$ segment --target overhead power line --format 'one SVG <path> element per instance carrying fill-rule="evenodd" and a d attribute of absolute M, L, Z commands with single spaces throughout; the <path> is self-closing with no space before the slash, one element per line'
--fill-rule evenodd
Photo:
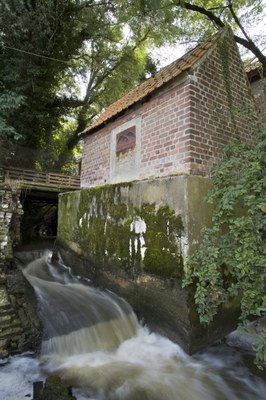
<path fill-rule="evenodd" d="M 58 62 L 63 63 L 68 65 L 71 63 L 68 61 L 62 60 L 51 57 L 46 56 L 42 55 L 27 51 L 13 47 L 5 45 L 3 45 L 3 47 L 11 50 L 17 51 L 22 53 L 31 55 L 37 57 L 47 59 L 49 60 Z"/>

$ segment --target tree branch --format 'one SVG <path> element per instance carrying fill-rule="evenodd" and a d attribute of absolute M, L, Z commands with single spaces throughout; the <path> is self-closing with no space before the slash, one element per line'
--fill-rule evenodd
<path fill-rule="evenodd" d="M 256 45 L 252 39 L 247 35 L 240 21 L 234 11 L 232 6 L 232 2 L 233 1 L 229 0 L 228 8 L 229 8 L 233 18 L 241 30 L 245 38 L 242 38 L 234 34 L 235 41 L 240 44 L 247 49 L 252 52 L 265 68 L 266 66 L 266 57 Z M 173 4 L 182 8 L 196 12 L 206 16 L 209 20 L 213 22 L 218 28 L 222 28 L 226 25 L 222 20 L 211 11 L 204 8 L 188 2 L 184 2 L 180 0 L 174 0 Z"/>
<path fill-rule="evenodd" d="M 204 15 L 217 26 L 221 28 L 223 28 L 225 25 L 220 18 L 216 16 L 213 12 L 204 8 L 188 2 L 184 2 L 180 0 L 176 0 L 175 2 L 174 0 L 175 5 L 185 9 L 200 13 L 200 14 Z"/>
<path fill-rule="evenodd" d="M 240 29 L 247 40 L 248 41 L 252 41 L 250 37 L 247 34 L 244 28 L 236 14 L 233 8 L 232 2 L 233 1 L 229 0 L 228 5 L 228 7 L 230 11 L 233 18 L 237 25 Z"/>
<path fill-rule="evenodd" d="M 247 49 L 252 52 L 263 66 L 264 67 L 266 67 L 266 57 L 261 51 L 255 44 L 252 40 L 248 40 L 240 37 L 236 35 L 234 35 L 236 42 L 240 44 Z"/>
<path fill-rule="evenodd" d="M 83 100 L 79 100 L 79 99 L 63 97 L 61 98 L 57 97 L 53 102 L 47 104 L 48 107 L 53 107 L 53 108 L 57 107 L 72 108 L 76 108 L 80 107 L 84 105 L 84 98 Z"/>

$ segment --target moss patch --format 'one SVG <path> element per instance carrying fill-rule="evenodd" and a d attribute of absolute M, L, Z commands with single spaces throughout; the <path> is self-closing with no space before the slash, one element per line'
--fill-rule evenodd
<path fill-rule="evenodd" d="M 103 265 L 107 263 L 112 263 L 116 266 L 125 270 L 130 274 L 139 275 L 142 271 L 167 277 L 180 275 L 182 271 L 182 256 L 180 246 L 180 239 L 183 231 L 182 218 L 167 206 L 158 207 L 154 204 L 145 203 L 140 208 L 134 206 L 123 193 L 128 188 L 124 185 L 110 185 L 61 195 L 59 209 L 59 238 L 64 243 L 77 243 L 84 255 L 95 261 L 96 265 Z M 137 227 L 140 222 L 145 229 L 141 232 Z"/>
<path fill-rule="evenodd" d="M 166 276 L 179 275 L 181 274 L 183 265 L 180 244 L 183 227 L 181 217 L 176 215 L 174 211 L 167 206 L 161 206 L 156 210 L 156 204 L 144 204 L 140 210 L 140 215 L 147 224 L 147 229 L 144 238 L 146 247 L 145 256 L 143 262 L 144 268 L 146 272 L 154 273 L 160 275 Z"/>

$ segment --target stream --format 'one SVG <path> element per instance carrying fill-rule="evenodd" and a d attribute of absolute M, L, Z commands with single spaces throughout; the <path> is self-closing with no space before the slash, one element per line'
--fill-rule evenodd
<path fill-rule="evenodd" d="M 90 281 L 73 275 L 70 268 L 65 266 L 60 257 L 52 262 L 51 252 L 47 251 L 43 256 L 28 263 L 22 272 L 34 288 L 38 299 L 39 311 L 44 327 L 44 336 L 39 357 L 29 353 L 11 357 L 8 363 L 0 365 L 0 400 L 19 400 L 32 398 L 33 382 L 43 380 L 51 374 L 56 374 L 70 383 L 73 387 L 73 394 L 80 400 L 230 400 L 263 400 L 266 392 L 266 383 L 263 377 L 251 371 L 252 365 L 252 354 L 230 347 L 224 343 L 216 344 L 193 356 L 189 356 L 175 343 L 141 325 L 129 304 L 124 300 L 109 291 L 105 291 L 94 288 Z"/>

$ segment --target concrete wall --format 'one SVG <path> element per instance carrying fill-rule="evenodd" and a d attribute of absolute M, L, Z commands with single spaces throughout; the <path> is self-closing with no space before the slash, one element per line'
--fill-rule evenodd
<path fill-rule="evenodd" d="M 148 179 L 185 173 L 205 175 L 209 173 L 214 164 L 223 156 L 223 149 L 224 145 L 234 139 L 250 140 L 250 132 L 247 112 L 242 108 L 248 105 L 252 108 L 254 104 L 250 89 L 236 45 L 229 30 L 225 30 L 222 36 L 194 66 L 190 71 L 181 73 L 178 77 L 151 94 L 149 98 L 142 102 L 137 103 L 120 117 L 107 123 L 105 127 L 85 138 L 81 174 L 81 188 L 89 187 L 109 183 L 124 182 L 134 180 Z M 136 144 L 122 152 L 116 152 L 116 142 L 118 135 L 131 126 L 136 127 Z"/>
<path fill-rule="evenodd" d="M 182 289 L 182 278 L 187 255 L 197 244 L 201 237 L 201 229 L 210 223 L 211 209 L 204 199 L 210 184 L 209 178 L 183 175 L 174 177 L 104 186 L 59 195 L 59 214 L 58 239 L 67 261 L 76 272 L 91 279 L 94 284 L 109 288 L 129 301 L 140 318 L 144 320 L 153 330 L 158 331 L 177 342 L 188 352 L 192 352 L 221 337 L 233 329 L 236 323 L 236 309 L 231 308 L 221 313 L 207 331 L 200 325 L 193 301 L 193 288 L 186 290 Z"/>

